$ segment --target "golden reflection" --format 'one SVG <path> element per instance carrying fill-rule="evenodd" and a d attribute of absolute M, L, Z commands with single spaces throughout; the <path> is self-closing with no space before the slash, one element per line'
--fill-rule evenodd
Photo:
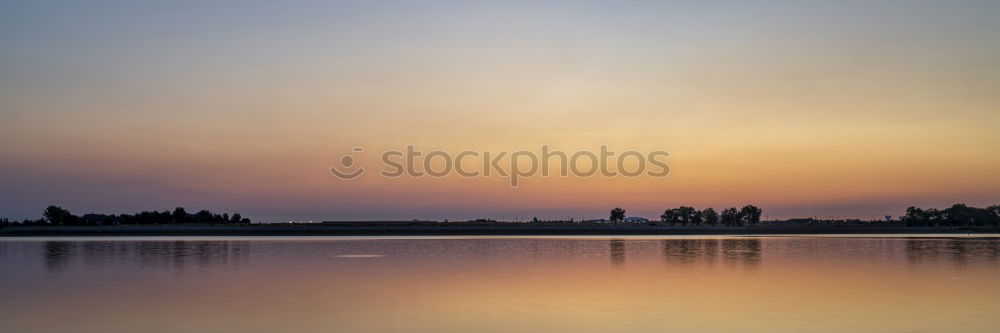
<path fill-rule="evenodd" d="M 38 331 L 131 332 L 136 326 L 150 332 L 176 332 L 193 328 L 221 332 L 258 332 L 294 329 L 299 332 L 352 331 L 406 332 L 417 331 L 461 332 L 560 331 L 586 332 L 739 331 L 755 332 L 934 331 L 989 331 L 998 326 L 1000 260 L 996 238 L 790 237 L 634 237 L 598 238 L 492 237 L 444 238 L 269 240 L 205 240 L 5 242 L 0 258 L 5 266 L 19 269 L 0 271 L 0 310 L 13 320 L 0 322 L 3 332 Z"/>

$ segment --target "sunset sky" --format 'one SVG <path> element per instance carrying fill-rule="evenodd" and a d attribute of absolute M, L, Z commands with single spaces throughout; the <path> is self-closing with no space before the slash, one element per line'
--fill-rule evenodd
<path fill-rule="evenodd" d="M 1000 203 L 1000 1 L 559 1 L 353 2 L 305 1 L 3 1 L 0 5 L 0 218 L 38 218 L 47 204 L 58 204 L 77 214 L 186 208 L 236 212 L 260 221 L 382 219 L 603 218 L 614 205 L 624 207 L 630 216 L 654 217 L 678 205 L 722 208 L 755 203 L 768 218 L 900 216 L 908 205 L 940 207 L 960 202 L 978 206 Z M 614 150 L 667 151 L 671 174 L 664 178 L 527 178 L 515 190 L 502 178 L 381 178 L 371 172 L 355 182 L 336 179 L 328 171 L 356 146 L 366 151 L 354 154 L 360 165 L 378 170 L 379 152 L 412 144 L 422 150 L 537 151 L 542 143 L 565 151 L 596 150 L 604 143 Z"/>

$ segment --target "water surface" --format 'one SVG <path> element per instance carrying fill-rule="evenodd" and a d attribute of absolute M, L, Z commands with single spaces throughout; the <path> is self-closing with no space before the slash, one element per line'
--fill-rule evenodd
<path fill-rule="evenodd" d="M 902 236 L 680 237 L 224 237 L 46 238 L 0 238 L 0 332 L 550 332 L 661 332 L 665 331 L 820 332 L 994 332 L 1000 329 L 1000 239 L 991 237 Z"/>

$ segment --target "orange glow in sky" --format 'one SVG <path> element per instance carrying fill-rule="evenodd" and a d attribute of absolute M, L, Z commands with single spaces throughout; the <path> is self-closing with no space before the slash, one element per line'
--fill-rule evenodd
<path fill-rule="evenodd" d="M 35 219 L 46 205 L 59 204 L 76 213 L 173 209 L 178 206 L 240 212 L 257 220 L 342 219 L 603 218 L 611 207 L 622 206 L 632 215 L 652 217 L 676 205 L 723 208 L 755 203 L 771 218 L 808 216 L 877 217 L 902 214 L 906 206 L 988 205 L 1000 199 L 1000 94 L 1000 4 L 985 2 L 875 2 L 856 3 L 702 2 L 645 5 L 583 4 L 566 6 L 526 3 L 416 5 L 404 3 L 313 4 L 299 9 L 258 2 L 235 8 L 209 4 L 126 4 L 104 9 L 84 2 L 55 7 L 32 3 L 0 4 L 0 189 L 0 216 Z M 543 144 L 569 151 L 594 150 L 604 143 L 615 150 L 668 151 L 671 174 L 663 179 L 529 178 L 514 190 L 502 178 L 379 179 L 342 182 L 326 172 L 354 147 L 366 147 L 358 163 L 377 163 L 379 152 L 412 144 L 422 149 L 496 151 L 535 150 Z"/>

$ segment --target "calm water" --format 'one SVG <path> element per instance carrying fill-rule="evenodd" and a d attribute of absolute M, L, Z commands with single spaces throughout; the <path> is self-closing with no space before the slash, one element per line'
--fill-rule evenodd
<path fill-rule="evenodd" d="M 1000 332 L 1000 239 L 984 237 L 795 237 L 588 237 L 326 238 L 102 238 L 0 239 L 0 332 L 533 332 L 661 332 L 666 331 L 815 332 Z"/>

